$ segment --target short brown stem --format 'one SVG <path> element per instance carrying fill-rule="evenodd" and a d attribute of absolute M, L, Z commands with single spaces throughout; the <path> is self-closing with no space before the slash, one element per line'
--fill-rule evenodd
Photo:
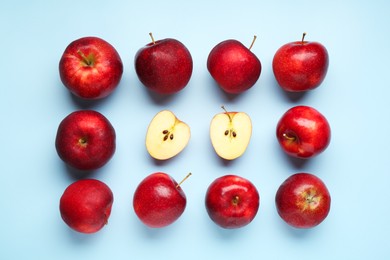
<path fill-rule="evenodd" d="M 304 32 L 302 36 L 302 45 L 304 43 L 304 39 L 306 35 L 306 32 Z"/>
<path fill-rule="evenodd" d="M 253 46 L 257 38 L 257 37 L 255 34 L 252 42 L 249 48 L 250 51 Z"/>
<path fill-rule="evenodd" d="M 87 58 L 84 53 L 80 50 L 78 50 L 77 53 L 79 54 L 83 61 L 86 65 L 87 66 L 91 66 L 93 65 L 93 61 L 92 60 Z"/>
<path fill-rule="evenodd" d="M 291 141 L 295 141 L 296 139 L 296 137 L 291 135 L 289 135 L 285 133 L 283 133 L 283 137 L 288 140 Z"/>
<path fill-rule="evenodd" d="M 155 44 L 155 41 L 152 33 L 150 32 L 149 34 L 151 38 L 153 44 Z"/>
<path fill-rule="evenodd" d="M 177 184 L 176 187 L 177 188 L 179 188 L 182 183 L 192 175 L 191 171 L 190 173 L 187 174 L 185 178 L 184 176 L 184 179 Z"/>

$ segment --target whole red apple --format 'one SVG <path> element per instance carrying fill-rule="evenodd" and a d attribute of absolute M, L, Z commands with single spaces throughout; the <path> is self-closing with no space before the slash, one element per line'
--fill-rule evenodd
<path fill-rule="evenodd" d="M 205 200 L 206 209 L 210 218 L 219 226 L 226 229 L 231 229 L 240 228 L 249 224 L 255 217 L 258 211 L 260 200 L 259 194 L 255 186 L 248 180 L 242 177 L 234 175 L 225 175 L 214 180 L 207 189 Z"/>
<path fill-rule="evenodd" d="M 329 145 L 331 138 L 331 130 L 327 119 L 320 112 L 313 108 L 308 106 L 296 106 L 289 109 L 280 119 L 277 125 L 276 134 L 279 144 L 286 153 L 294 157 L 305 159 L 313 157 L 323 152 Z"/>
<path fill-rule="evenodd" d="M 207 68 L 211 75 L 220 87 L 226 92 L 232 94 L 239 94 L 249 89 L 256 83 L 260 76 L 261 72 L 261 62 L 251 50 L 251 48 L 257 36 L 255 36 L 251 46 L 248 48 L 238 41 L 230 39 L 217 44 L 210 52 L 207 61 Z"/>
<path fill-rule="evenodd" d="M 84 99 L 98 99 L 106 97 L 114 91 L 118 85 L 122 76 L 123 70 L 123 65 L 120 56 L 113 46 L 101 38 L 95 37 L 83 37 L 72 42 L 67 46 L 59 62 L 59 69 L 60 77 L 64 85 L 75 95 Z"/>
<path fill-rule="evenodd" d="M 110 215 L 113 202 L 113 194 L 109 187 L 104 183 L 98 180 L 92 179 L 83 179 L 75 182 L 68 186 L 61 197 L 59 207 L 61 216 L 64 222 L 71 228 L 76 231 L 83 233 L 95 233 L 104 227 L 107 223 Z"/>
<path fill-rule="evenodd" d="M 305 33 L 304 33 L 301 41 L 292 42 L 284 45 L 278 49 L 274 56 L 272 65 L 274 74 L 277 81 L 281 88 L 290 92 L 300 92 L 314 89 L 322 83 L 327 73 L 329 61 L 328 53 L 325 47 L 321 44 L 317 42 L 304 41 Z"/>
<path fill-rule="evenodd" d="M 297 228 L 311 228 L 321 223 L 327 216 L 330 210 L 331 202 L 331 198 L 327 188 L 321 179 L 312 174 L 306 173 L 298 173 L 291 176 L 284 181 L 279 188 L 276 194 L 275 201 L 278 213 L 283 220 L 290 225 Z"/>
<path fill-rule="evenodd" d="M 136 214 L 141 221 L 147 226 L 153 228 L 159 228 L 167 226 L 173 223 L 181 216 L 185 209 L 186 205 L 186 196 L 180 185 L 168 174 L 161 172 L 156 172 L 148 176 L 143 180 L 141 182 L 136 189 L 133 199 L 133 207 Z"/>
<path fill-rule="evenodd" d="M 191 55 L 189 51 L 184 44 L 177 40 L 169 38 L 155 41 L 151 33 L 152 42 L 140 49 L 135 56 L 135 67 L 136 73 L 140 81 L 149 89 L 160 94 L 172 94 L 180 91 L 187 85 L 191 77 L 193 68 L 193 63 Z"/>
<path fill-rule="evenodd" d="M 59 125 L 55 141 L 55 145 L 58 155 L 64 162 L 73 167 L 80 170 L 92 170 L 100 168 L 108 162 L 114 154 L 116 147 L 116 134 L 113 127 L 107 118 L 97 111 L 89 110 L 80 110 L 72 113 L 65 117 Z"/>

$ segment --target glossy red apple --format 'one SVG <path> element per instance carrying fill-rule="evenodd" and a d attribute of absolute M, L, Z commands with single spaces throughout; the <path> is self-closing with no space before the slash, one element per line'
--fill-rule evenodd
<path fill-rule="evenodd" d="M 176 221 L 181 216 L 185 209 L 186 205 L 186 196 L 180 185 L 184 180 L 178 184 L 170 175 L 162 172 L 156 172 L 148 176 L 143 180 L 141 182 L 136 189 L 133 199 L 133 207 L 136 214 L 141 221 L 147 226 L 153 228 L 161 228 L 169 225 Z M 190 175 L 189 173 L 185 179 Z"/>
<path fill-rule="evenodd" d="M 98 99 L 106 97 L 114 91 L 118 85 L 122 76 L 123 70 L 123 65 L 120 57 L 117 51 L 111 44 L 100 38 L 96 37 L 83 37 L 72 42 L 67 46 L 59 62 L 59 69 L 60 77 L 64 85 L 75 95 L 84 99 Z"/>
<path fill-rule="evenodd" d="M 274 74 L 277 81 L 281 88 L 290 92 L 300 92 L 314 89 L 322 83 L 327 73 L 329 62 L 329 58 L 327 50 L 323 45 L 317 42 L 304 41 L 305 33 L 304 33 L 301 41 L 292 42 L 284 45 L 278 49 L 274 56 L 272 65 Z"/>
<path fill-rule="evenodd" d="M 257 36 L 255 36 L 251 46 L 248 48 L 238 41 L 230 39 L 217 44 L 210 52 L 207 61 L 207 68 L 211 75 L 220 87 L 226 92 L 232 94 L 239 94 L 249 89 L 256 83 L 260 76 L 261 72 L 261 62 L 251 50 L 251 48 Z"/>
<path fill-rule="evenodd" d="M 227 229 L 241 228 L 249 224 L 255 217 L 258 211 L 260 200 L 259 194 L 255 186 L 248 180 L 242 177 L 234 175 L 225 175 L 214 180 L 207 189 L 205 200 L 206 209 L 209 216 L 218 226 Z"/>
<path fill-rule="evenodd" d="M 155 41 L 151 33 L 152 42 L 140 49 L 135 56 L 135 67 L 136 73 L 140 81 L 149 89 L 160 94 L 172 94 L 180 91 L 187 85 L 191 77 L 193 68 L 193 63 L 191 55 L 189 51 L 184 44 L 177 40 L 169 38 Z"/>
<path fill-rule="evenodd" d="M 321 179 L 312 174 L 306 173 L 298 173 L 291 176 L 284 181 L 279 188 L 276 194 L 275 201 L 278 213 L 283 220 L 290 225 L 297 228 L 311 228 L 318 225 L 327 217 L 330 210 L 331 202 L 331 198 L 328 189 Z"/>
<path fill-rule="evenodd" d="M 110 215 L 113 202 L 113 194 L 109 187 L 104 183 L 98 180 L 92 179 L 83 179 L 75 182 L 68 186 L 61 197 L 59 207 L 61 216 L 64 222 L 71 228 L 76 231 L 83 233 L 95 233 L 104 227 L 107 223 Z"/>
<path fill-rule="evenodd" d="M 286 153 L 294 157 L 305 159 L 313 157 L 323 152 L 329 145 L 331 138 L 331 130 L 327 119 L 320 112 L 313 108 L 308 106 L 296 106 L 289 109 L 280 119 L 277 125 L 276 134 L 279 144 Z"/>
<path fill-rule="evenodd" d="M 55 143 L 56 150 L 60 158 L 71 167 L 81 170 L 94 170 L 99 168 L 106 164 L 110 160 L 114 153 L 116 148 L 116 134 L 113 127 L 107 118 L 97 111 L 89 110 L 80 110 L 70 114 L 63 119 L 58 128 Z"/>

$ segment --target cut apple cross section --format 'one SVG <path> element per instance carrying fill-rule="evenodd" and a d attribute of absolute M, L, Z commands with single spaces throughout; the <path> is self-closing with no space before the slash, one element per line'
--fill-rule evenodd
<path fill-rule="evenodd" d="M 211 141 L 216 153 L 222 158 L 228 160 L 232 160 L 237 158 L 241 156 L 246 150 L 250 140 L 252 132 L 252 125 L 250 117 L 246 113 L 242 112 L 228 112 L 223 105 L 222 107 L 225 111 L 214 116 L 211 122 L 210 129 L 210 137 Z"/>
<path fill-rule="evenodd" d="M 163 110 L 156 114 L 149 125 L 146 136 L 146 146 L 147 150 L 152 157 L 158 160 L 165 160 L 171 158 L 175 156 L 183 150 L 187 145 L 189 141 L 191 135 L 189 126 L 185 123 L 181 121 L 177 118 L 173 112 L 167 110 Z"/>

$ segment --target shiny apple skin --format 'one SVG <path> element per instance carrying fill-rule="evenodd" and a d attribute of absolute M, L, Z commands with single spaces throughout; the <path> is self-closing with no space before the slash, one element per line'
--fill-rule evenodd
<path fill-rule="evenodd" d="M 183 43 L 175 39 L 168 38 L 149 43 L 138 51 L 135 56 L 135 68 L 137 76 L 144 86 L 153 91 L 160 94 L 173 94 L 178 92 L 185 88 L 189 82 L 192 75 L 193 67 L 193 61 L 190 52 Z"/>
<path fill-rule="evenodd" d="M 207 68 L 213 78 L 224 91 L 230 94 L 239 94 L 253 87 L 259 78 L 261 73 L 262 67 L 260 61 L 255 54 L 240 42 L 236 40 L 231 39 L 218 43 L 210 52 L 207 61 Z"/>
<path fill-rule="evenodd" d="M 307 159 L 316 156 L 324 151 L 329 146 L 331 139 L 331 128 L 326 118 L 320 112 L 313 108 L 308 106 L 296 106 L 289 109 L 280 119 L 277 125 L 276 134 L 279 143 L 281 147 L 288 155 L 303 159 Z"/>
<path fill-rule="evenodd" d="M 320 224 L 329 214 L 331 205 L 331 197 L 329 191 L 323 181 L 315 175 L 308 173 L 297 173 L 286 179 L 280 186 L 276 193 L 275 200 L 277 211 L 281 218 L 289 225 L 296 228 L 311 228 Z"/>
<path fill-rule="evenodd" d="M 205 198 L 205 204 L 207 212 L 212 221 L 222 228 L 229 229 L 234 229 L 243 227 L 249 224 L 256 217 L 260 203 L 260 196 L 255 186 L 248 180 L 242 177 L 235 175 L 225 175 L 214 180 L 208 187 Z"/>
<path fill-rule="evenodd" d="M 67 46 L 59 62 L 59 67 L 60 79 L 68 90 L 76 96 L 84 99 L 91 100 L 101 99 L 111 94 L 118 86 L 123 73 L 123 64 L 118 52 L 116 50 L 109 42 L 97 37 L 83 37 L 72 42 Z M 94 64 L 90 65 L 84 64 L 80 51 L 82 52 L 84 56 L 92 59 Z"/>
<path fill-rule="evenodd" d="M 133 207 L 136 214 L 141 221 L 147 226 L 151 228 L 161 228 L 170 225 L 178 219 L 183 213 L 186 207 L 186 197 L 184 192 L 175 180 L 168 174 L 161 172 L 156 172 L 148 176 L 143 180 L 141 182 L 136 189 L 133 199 Z"/>
<path fill-rule="evenodd" d="M 105 165 L 114 155 L 116 148 L 116 136 L 115 129 L 107 118 L 102 114 L 93 110 L 80 110 L 71 113 L 62 120 L 58 127 L 55 143 L 56 150 L 60 158 L 67 164 L 75 169 L 87 171 L 88 170 L 95 170 Z"/>
<path fill-rule="evenodd" d="M 60 213 L 63 220 L 69 227 L 78 232 L 89 234 L 97 232 L 107 224 L 111 211 L 114 199 L 111 189 L 104 183 L 98 180 L 92 179 L 84 179 L 71 183 L 65 190 L 60 199 Z"/>
<path fill-rule="evenodd" d="M 275 77 L 280 87 L 286 91 L 293 92 L 299 92 L 311 90 L 318 87 L 322 83 L 326 76 L 329 64 L 329 57 L 327 49 L 320 43 L 316 42 L 300 41 L 296 41 L 284 45 L 278 49 L 274 56 L 272 66 Z"/>

